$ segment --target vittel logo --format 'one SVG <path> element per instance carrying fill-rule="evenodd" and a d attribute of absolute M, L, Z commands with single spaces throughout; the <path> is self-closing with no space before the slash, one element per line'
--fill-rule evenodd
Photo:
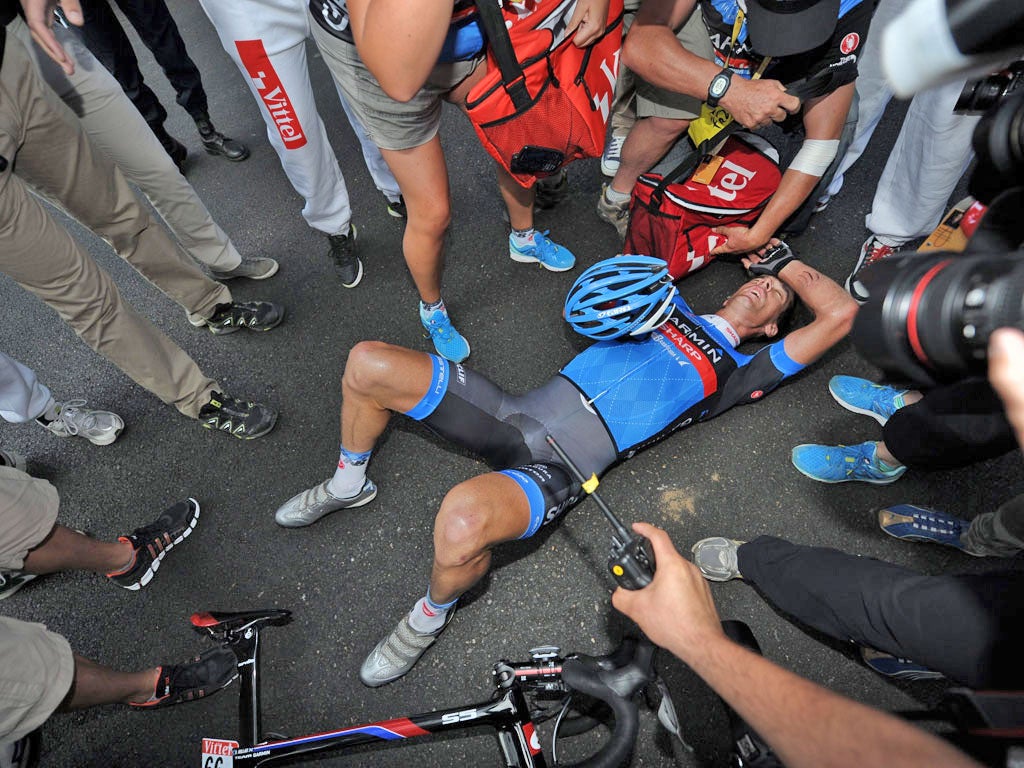
<path fill-rule="evenodd" d="M 307 142 L 304 132 L 288 96 L 265 50 L 262 40 L 255 40 L 236 41 L 236 46 L 243 64 L 266 107 L 287 149 L 297 149 L 305 146 Z"/>
<path fill-rule="evenodd" d="M 754 177 L 756 172 L 745 168 L 730 160 L 726 160 L 722 165 L 715 179 L 715 183 L 708 186 L 708 193 L 712 196 L 730 202 L 736 198 L 739 191 L 745 188 Z"/>

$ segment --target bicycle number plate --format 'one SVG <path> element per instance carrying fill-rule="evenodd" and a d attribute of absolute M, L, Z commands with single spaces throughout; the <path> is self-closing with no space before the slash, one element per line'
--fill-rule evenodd
<path fill-rule="evenodd" d="M 239 747 L 238 741 L 203 738 L 202 743 L 201 768 L 233 768 L 233 750 Z"/>

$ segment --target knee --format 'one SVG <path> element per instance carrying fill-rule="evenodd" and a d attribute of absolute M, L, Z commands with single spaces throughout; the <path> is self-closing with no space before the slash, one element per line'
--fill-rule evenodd
<path fill-rule="evenodd" d="M 650 129 L 664 141 L 673 141 L 681 135 L 687 128 L 689 121 L 683 120 L 652 116 L 645 119 Z"/>
<path fill-rule="evenodd" d="M 434 538 L 435 542 L 435 558 L 439 564 L 450 567 L 460 567 L 471 561 L 492 544 L 486 537 L 489 509 L 473 492 L 463 485 L 457 486 L 448 493 L 443 501 L 435 522 Z"/>
<path fill-rule="evenodd" d="M 439 239 L 444 237 L 450 224 L 451 218 L 450 202 L 447 196 L 442 196 L 423 201 L 407 199 L 408 220 L 407 229 L 422 236 Z"/>
<path fill-rule="evenodd" d="M 382 382 L 393 380 L 394 373 L 390 355 L 386 354 L 390 345 L 379 341 L 361 341 L 354 346 L 348 356 L 342 380 L 344 389 L 364 394 L 370 393 Z"/>

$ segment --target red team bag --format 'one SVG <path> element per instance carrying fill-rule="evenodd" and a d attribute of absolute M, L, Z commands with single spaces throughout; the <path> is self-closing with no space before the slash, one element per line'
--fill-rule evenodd
<path fill-rule="evenodd" d="M 477 5 L 488 40 L 488 73 L 470 92 L 466 101 L 467 111 L 482 145 L 524 187 L 530 187 L 539 178 L 551 175 L 575 159 L 600 156 L 604 146 L 606 128 L 617 74 L 622 35 L 623 0 L 611 0 L 606 30 L 592 46 L 577 48 L 565 31 L 576 5 L 576 0 L 528 0 L 523 4 L 507 2 L 501 9 L 494 0 L 479 0 Z"/>
<path fill-rule="evenodd" d="M 639 177 L 632 194 L 629 225 L 623 249 L 624 253 L 646 254 L 666 260 L 672 279 L 678 279 L 709 264 L 714 258 L 709 253 L 726 239 L 712 232 L 713 227 L 732 224 L 748 226 L 754 223 L 781 181 L 778 151 L 762 137 L 745 133 L 733 133 L 709 165 L 707 160 L 691 175 L 693 161 L 686 161 L 664 177 L 658 174 L 645 174 Z M 672 183 L 673 178 L 688 177 L 685 182 Z"/>

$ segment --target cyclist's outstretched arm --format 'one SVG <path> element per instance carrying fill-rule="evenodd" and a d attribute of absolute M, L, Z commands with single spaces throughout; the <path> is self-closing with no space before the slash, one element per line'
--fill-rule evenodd
<path fill-rule="evenodd" d="M 699 675 L 766 740 L 787 768 L 859 767 L 878 764 L 894 768 L 964 767 L 979 768 L 979 764 L 939 738 L 926 733 L 893 716 L 852 701 L 791 673 L 725 637 L 710 591 L 698 568 L 680 556 L 664 531 L 643 523 L 634 525 L 634 529 L 651 540 L 659 567 L 650 586 L 636 591 L 616 590 L 612 604 L 639 624 L 652 641 L 675 654 Z"/>

